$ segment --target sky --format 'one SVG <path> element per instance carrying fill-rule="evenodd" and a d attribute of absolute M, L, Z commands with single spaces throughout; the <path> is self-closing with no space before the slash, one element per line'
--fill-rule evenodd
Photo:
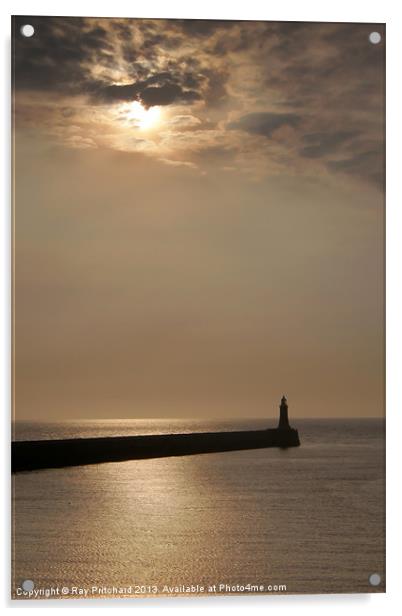
<path fill-rule="evenodd" d="M 155 417 L 212 418 L 266 417 L 275 421 L 282 393 L 288 396 L 290 418 L 384 415 L 384 25 L 354 24 L 37 17 L 18 17 L 13 20 L 14 226 L 14 397 L 16 418 L 46 420 Z M 19 28 L 27 22 L 35 27 L 34 37 L 24 39 Z M 383 35 L 376 46 L 368 40 L 372 30 Z"/>

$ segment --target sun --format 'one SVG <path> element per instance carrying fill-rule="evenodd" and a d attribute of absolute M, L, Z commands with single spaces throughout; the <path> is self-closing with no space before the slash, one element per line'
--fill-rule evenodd
<path fill-rule="evenodd" d="M 134 120 L 140 129 L 145 130 L 154 128 L 160 120 L 161 112 L 160 107 L 154 106 L 147 109 L 142 106 L 137 100 L 124 105 L 124 115 L 127 120 Z"/>

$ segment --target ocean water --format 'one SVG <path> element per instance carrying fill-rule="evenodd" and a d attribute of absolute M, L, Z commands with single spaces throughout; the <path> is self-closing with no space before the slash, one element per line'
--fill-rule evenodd
<path fill-rule="evenodd" d="M 244 592 L 320 593 L 385 592 L 385 424 L 383 420 L 311 420 L 292 421 L 299 432 L 302 447 L 286 449 L 264 449 L 131 461 L 13 474 L 13 564 L 12 595 L 20 597 L 18 589 L 24 580 L 33 580 L 36 589 L 53 597 L 95 597 L 205 595 Z M 14 440 L 56 438 L 263 428 L 271 426 L 260 420 L 209 422 L 174 420 L 123 420 L 115 421 L 15 424 Z M 369 576 L 374 573 L 381 575 L 381 583 L 374 587 L 369 584 Z"/>

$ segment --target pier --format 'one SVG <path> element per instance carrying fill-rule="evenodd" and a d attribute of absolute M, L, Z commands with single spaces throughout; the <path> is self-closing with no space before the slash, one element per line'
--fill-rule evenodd
<path fill-rule="evenodd" d="M 12 472 L 30 471 L 34 470 L 121 461 L 127 460 L 189 455 L 251 449 L 277 447 L 284 448 L 300 446 L 298 431 L 290 427 L 288 420 L 288 405 L 284 396 L 281 401 L 279 424 L 277 428 L 260 430 L 215 432 L 208 432 L 150 435 L 52 440 L 16 441 L 12 442 Z"/>

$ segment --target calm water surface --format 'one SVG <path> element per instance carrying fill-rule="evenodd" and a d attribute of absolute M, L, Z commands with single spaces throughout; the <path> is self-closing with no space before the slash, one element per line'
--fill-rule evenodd
<path fill-rule="evenodd" d="M 13 592 L 26 579 L 34 580 L 36 588 L 65 587 L 132 587 L 136 585 L 157 586 L 159 595 L 165 596 L 164 586 L 237 584 L 286 585 L 286 593 L 384 592 L 384 583 L 374 589 L 368 582 L 369 575 L 376 572 L 385 577 L 385 495 L 384 422 L 380 420 L 296 420 L 293 425 L 299 429 L 301 448 L 241 451 L 123 462 L 21 473 L 13 476 L 14 507 L 13 524 Z M 263 421 L 200 422 L 177 420 L 122 420 L 115 421 L 15 424 L 14 439 L 56 438 L 263 428 Z"/>

